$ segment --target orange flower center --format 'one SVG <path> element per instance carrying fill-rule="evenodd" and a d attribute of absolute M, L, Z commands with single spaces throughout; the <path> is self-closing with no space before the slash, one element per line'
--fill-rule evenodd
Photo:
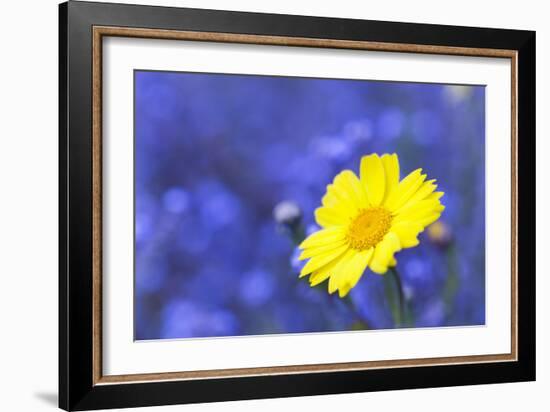
<path fill-rule="evenodd" d="M 392 220 L 392 216 L 389 211 L 382 207 L 374 207 L 360 210 L 358 215 L 350 222 L 346 236 L 347 241 L 350 247 L 357 250 L 364 250 L 369 249 L 379 243 L 390 229 Z"/>

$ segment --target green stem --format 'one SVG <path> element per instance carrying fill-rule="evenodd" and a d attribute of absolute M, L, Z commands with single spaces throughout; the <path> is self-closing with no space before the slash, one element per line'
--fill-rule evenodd
<path fill-rule="evenodd" d="M 406 319 L 406 315 L 405 300 L 404 294 L 403 287 L 400 276 L 396 268 L 394 267 L 390 268 L 390 269 L 395 285 L 397 291 L 398 299 L 399 323 L 398 321 L 400 327 Z"/>
<path fill-rule="evenodd" d="M 305 229 L 301 222 L 296 224 L 289 227 L 290 235 L 290 237 L 293 243 L 297 246 L 305 239 Z"/>
<path fill-rule="evenodd" d="M 384 277 L 386 294 L 390 307 L 394 321 L 394 324 L 396 328 L 413 325 L 413 321 L 408 310 L 403 288 L 400 276 L 396 268 L 391 268 Z"/>
<path fill-rule="evenodd" d="M 446 249 L 447 267 L 448 272 L 446 281 L 443 292 L 443 299 L 445 306 L 445 314 L 448 318 L 450 316 L 455 297 L 459 286 L 458 265 L 458 261 L 456 251 L 456 247 L 454 243 L 455 242 L 451 242 Z"/>

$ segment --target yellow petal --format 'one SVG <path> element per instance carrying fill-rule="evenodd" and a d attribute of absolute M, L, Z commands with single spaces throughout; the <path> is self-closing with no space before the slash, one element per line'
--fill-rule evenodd
<path fill-rule="evenodd" d="M 339 276 L 349 263 L 352 257 L 356 255 L 358 251 L 354 249 L 348 249 L 344 255 L 340 258 L 338 263 L 334 267 L 330 276 L 329 281 L 328 290 L 330 294 L 334 293 L 338 288 L 339 285 L 338 280 Z"/>
<path fill-rule="evenodd" d="M 398 236 L 392 232 L 388 232 L 384 238 L 376 247 L 369 266 L 372 271 L 379 274 L 383 274 L 387 271 L 388 267 L 394 258 L 393 254 L 401 249 L 400 242 Z"/>
<path fill-rule="evenodd" d="M 327 186 L 326 193 L 322 199 L 322 205 L 340 214 L 347 214 L 349 209 L 351 205 L 350 201 L 338 194 L 334 187 L 334 184 L 330 184 Z"/>
<path fill-rule="evenodd" d="M 336 241 L 326 244 L 320 246 L 307 248 L 301 252 L 300 257 L 299 255 L 299 260 L 303 260 L 318 255 L 325 254 L 330 251 L 337 248 L 346 243 L 345 238 L 340 240 Z"/>
<path fill-rule="evenodd" d="M 416 222 L 418 223 L 426 217 L 435 213 L 440 213 L 444 210 L 444 206 L 438 200 L 432 199 L 427 199 L 415 203 L 405 209 L 400 213 L 394 217 L 393 222 L 395 224 L 402 222 Z"/>
<path fill-rule="evenodd" d="M 351 286 L 349 284 L 345 284 L 338 289 L 339 295 L 340 298 L 344 298 L 349 292 L 351 290 Z"/>
<path fill-rule="evenodd" d="M 313 272 L 310 277 L 309 280 L 311 287 L 316 286 L 326 280 L 332 274 L 335 267 L 340 261 L 343 258 L 338 258 L 340 259 L 336 259 Z"/>
<path fill-rule="evenodd" d="M 312 287 L 316 286 L 324 281 L 329 278 L 330 274 L 330 271 L 321 269 L 319 269 L 311 274 L 309 281 L 310 281 L 310 286 Z"/>
<path fill-rule="evenodd" d="M 399 182 L 400 169 L 399 168 L 399 163 L 397 155 L 395 154 L 384 154 L 381 158 L 384 169 L 386 181 L 386 187 L 384 197 L 386 200 L 397 187 Z"/>
<path fill-rule="evenodd" d="M 306 264 L 302 269 L 300 273 L 300 277 L 306 276 L 308 274 L 320 268 L 326 264 L 337 258 L 345 252 L 349 248 L 346 243 L 342 245 L 322 254 L 312 257 Z"/>
<path fill-rule="evenodd" d="M 368 206 L 367 195 L 364 188 L 356 174 L 349 170 L 345 170 L 338 175 L 338 176 L 342 183 L 346 188 L 349 192 L 355 203 L 359 208 L 364 208 Z"/>
<path fill-rule="evenodd" d="M 390 211 L 394 212 L 404 205 L 416 192 L 425 180 L 426 176 L 421 173 L 422 169 L 417 169 L 412 172 L 399 183 L 395 191 L 387 198 L 385 205 Z"/>
<path fill-rule="evenodd" d="M 410 216 L 416 216 L 428 213 L 435 211 L 440 208 L 441 204 L 439 200 L 435 199 L 425 199 L 420 201 L 414 202 L 408 202 L 407 205 L 400 208 L 398 212 L 395 212 L 395 215 L 393 221 L 396 222 L 408 220 L 413 220 Z"/>
<path fill-rule="evenodd" d="M 338 226 L 334 226 L 324 229 L 322 229 L 308 236 L 299 246 L 299 248 L 303 249 L 311 247 L 314 247 L 329 243 L 343 239 L 345 235 L 345 228 Z"/>
<path fill-rule="evenodd" d="M 403 223 L 398 223 L 392 226 L 391 231 L 395 233 L 398 237 L 402 248 L 408 248 L 416 246 L 419 242 L 417 238 L 418 234 L 423 230 L 423 226 L 415 222 L 401 222 Z"/>
<path fill-rule="evenodd" d="M 379 206 L 384 198 L 386 179 L 383 165 L 380 157 L 376 154 L 374 154 L 362 157 L 360 168 L 361 182 L 365 188 L 369 203 L 373 206 Z"/>
<path fill-rule="evenodd" d="M 338 202 L 346 206 L 347 209 L 350 209 L 355 212 L 361 207 L 357 189 L 355 186 L 355 180 L 352 178 L 356 176 L 351 170 L 344 170 L 335 176 L 333 183 L 327 187 L 327 193 L 335 194 L 334 195 Z"/>
<path fill-rule="evenodd" d="M 326 227 L 338 225 L 342 225 L 348 223 L 349 218 L 337 209 L 329 207 L 323 206 L 315 210 L 315 219 L 318 224 L 322 227 Z"/>
<path fill-rule="evenodd" d="M 444 194 L 444 192 L 435 192 L 433 193 L 426 198 L 428 199 L 440 199 Z"/>
<path fill-rule="evenodd" d="M 333 184 L 329 184 L 328 186 L 327 184 L 326 192 L 322 199 L 322 205 L 326 207 L 332 207 L 336 206 L 339 202 L 338 203 L 338 198 L 333 194 L 335 193 L 330 193 L 328 189 Z"/>
<path fill-rule="evenodd" d="M 362 276 L 369 263 L 374 252 L 374 248 L 365 250 L 358 253 L 350 259 L 350 261 L 346 267 L 345 272 L 338 278 L 339 288 L 339 297 L 345 297 L 349 292 L 355 286 Z"/>
<path fill-rule="evenodd" d="M 439 219 L 441 212 L 437 212 L 426 216 L 421 219 L 417 222 L 425 227 L 429 225 Z M 444 206 L 441 207 L 444 209 Z"/>
<path fill-rule="evenodd" d="M 398 209 L 395 213 L 400 213 L 404 209 L 417 202 L 424 200 L 438 187 L 434 184 L 435 180 L 431 180 L 423 183 L 419 188 L 405 203 L 402 207 Z"/>

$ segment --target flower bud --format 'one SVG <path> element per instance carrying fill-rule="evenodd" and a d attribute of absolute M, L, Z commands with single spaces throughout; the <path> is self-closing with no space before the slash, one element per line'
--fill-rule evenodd
<path fill-rule="evenodd" d="M 427 229 L 427 233 L 430 240 L 437 246 L 442 248 L 446 248 L 452 242 L 453 238 L 450 226 L 442 221 L 437 221 L 430 225 Z"/>
<path fill-rule="evenodd" d="M 273 215 L 276 222 L 282 225 L 289 226 L 294 226 L 298 225 L 301 219 L 302 215 L 301 209 L 295 202 L 289 201 L 283 201 L 278 203 L 273 210 Z"/>

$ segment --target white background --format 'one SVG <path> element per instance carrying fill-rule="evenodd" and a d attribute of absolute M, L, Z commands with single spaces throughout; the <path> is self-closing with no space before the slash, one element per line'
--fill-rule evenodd
<path fill-rule="evenodd" d="M 0 409 L 8 411 L 35 411 L 54 410 L 57 390 L 57 0 L 29 0 L 3 4 L 1 15 L 0 36 L 2 47 L 2 64 L 0 68 L 0 180 L 2 191 L 0 206 L 0 273 L 2 282 L 0 289 L 0 319 L 2 342 L 0 351 L 1 385 Z M 547 176 L 550 172 L 545 156 L 550 148 L 548 141 L 549 128 L 548 111 L 550 34 L 544 2 L 534 0 L 489 2 L 467 0 L 451 3 L 428 1 L 359 2 L 352 0 L 341 0 L 337 2 L 279 0 L 267 2 L 232 0 L 230 4 L 222 0 L 168 1 L 151 1 L 147 3 L 238 10 L 478 26 L 500 27 L 537 30 L 537 137 L 537 169 L 539 176 Z M 550 359 L 548 353 L 550 333 L 550 304 L 547 298 L 549 281 L 540 258 L 537 269 L 538 382 L 528 383 L 345 395 L 165 407 L 157 410 L 200 411 L 271 411 L 308 409 L 323 410 L 346 409 L 350 411 L 385 410 L 459 411 L 487 409 L 505 411 L 528 407 L 532 411 L 546 410 L 548 406 L 546 392 L 550 384 Z M 539 177 L 538 216 L 539 256 L 544 256 L 544 232 L 550 228 L 544 205 L 547 199 L 545 180 Z"/>

